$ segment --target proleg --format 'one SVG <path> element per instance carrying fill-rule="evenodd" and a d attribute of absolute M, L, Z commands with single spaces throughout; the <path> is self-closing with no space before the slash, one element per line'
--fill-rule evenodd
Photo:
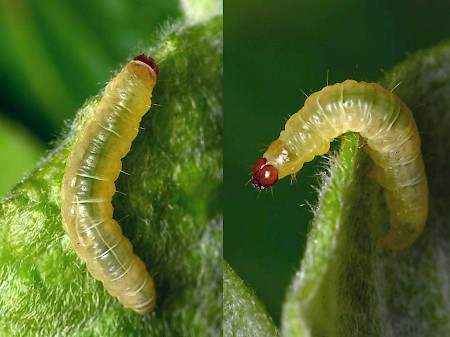
<path fill-rule="evenodd" d="M 158 71 L 156 64 L 150 57 L 142 54 L 138 56 L 124 67 L 114 79 L 110 81 L 90 120 L 86 122 L 73 145 L 66 164 L 66 169 L 62 182 L 62 221 L 73 248 L 80 258 L 85 261 L 88 269 L 94 278 L 102 281 L 107 291 L 114 296 L 125 306 L 143 315 L 152 311 L 156 301 L 156 294 L 153 280 L 141 259 L 134 254 L 130 241 L 122 235 L 122 231 L 117 221 L 112 218 L 113 213 L 112 198 L 116 190 L 114 184 L 120 174 L 122 166 L 122 159 L 129 152 L 132 142 L 137 135 L 141 119 L 151 106 L 151 98 Z"/>
<path fill-rule="evenodd" d="M 428 187 L 420 145 L 420 136 L 412 112 L 400 98 L 377 84 L 346 80 L 346 81 L 326 87 L 308 97 L 303 108 L 289 118 L 279 138 L 272 143 L 253 169 L 253 185 L 260 190 L 274 184 L 278 179 L 297 173 L 305 162 L 311 161 L 314 157 L 328 152 L 333 139 L 347 132 L 357 132 L 366 140 L 369 154 L 375 164 L 373 176 L 385 189 L 385 199 L 390 212 L 390 229 L 382 240 L 382 245 L 395 250 L 407 248 L 421 235 L 428 217 Z"/>

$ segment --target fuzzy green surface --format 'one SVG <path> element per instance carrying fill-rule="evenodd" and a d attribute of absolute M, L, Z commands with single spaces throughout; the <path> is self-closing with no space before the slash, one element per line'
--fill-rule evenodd
<path fill-rule="evenodd" d="M 224 337 L 268 337 L 279 336 L 279 333 L 272 320 L 261 302 L 257 299 L 255 295 L 235 273 L 225 260 L 223 267 L 223 283 L 224 301 L 223 312 L 224 316 L 223 333 Z"/>
<path fill-rule="evenodd" d="M 222 17 L 217 17 L 200 24 L 186 28 L 179 24 L 168 27 L 153 48 L 143 51 L 160 61 L 158 81 L 153 92 L 153 106 L 141 123 L 142 128 L 123 162 L 123 172 L 116 183 L 117 190 L 125 194 L 116 194 L 113 200 L 114 216 L 155 279 L 158 297 L 156 311 L 145 318 L 125 308 L 105 291 L 101 283 L 93 279 L 88 273 L 85 266 L 73 251 L 63 230 L 60 217 L 61 183 L 67 156 L 81 126 L 89 117 L 99 98 L 91 99 L 83 106 L 66 138 L 48 156 L 25 181 L 15 187 L 0 205 L 0 233 L 3 241 L 0 250 L 0 336 L 219 336 L 222 330 L 222 208 L 221 204 L 222 172 Z"/>
<path fill-rule="evenodd" d="M 450 184 L 446 176 L 449 170 L 450 136 L 449 131 L 450 125 L 450 42 L 423 52 L 418 52 L 390 71 L 382 82 L 385 87 L 392 88 L 400 83 L 395 91 L 413 111 L 422 140 L 422 149 L 430 190 L 430 212 L 424 233 L 411 247 L 403 251 L 390 251 L 380 245 L 380 240 L 389 227 L 388 210 L 384 202 L 382 188 L 366 176 L 372 165 L 369 157 L 360 149 L 363 144 L 353 133 L 342 138 L 339 154 L 331 160 L 319 192 L 319 201 L 309 235 L 307 247 L 303 260 L 287 294 L 282 316 L 282 335 L 286 337 L 311 336 L 445 336 L 450 334 L 449 288 L 450 276 L 450 211 L 448 207 Z"/>

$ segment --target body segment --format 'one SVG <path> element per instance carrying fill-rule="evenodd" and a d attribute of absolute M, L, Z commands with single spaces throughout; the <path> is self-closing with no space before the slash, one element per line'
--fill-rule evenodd
<path fill-rule="evenodd" d="M 103 96 L 98 104 L 91 120 L 85 124 L 76 141 L 68 158 L 62 184 L 62 213 L 63 225 L 77 254 L 86 262 L 89 272 L 97 279 L 103 282 L 105 287 L 111 295 L 116 296 L 123 305 L 132 309 L 141 314 L 145 314 L 151 311 L 155 304 L 156 297 L 153 280 L 141 259 L 134 255 L 130 241 L 122 235 L 122 231 L 116 220 L 112 219 L 113 209 L 111 201 L 115 191 L 114 183 L 120 173 L 122 165 L 121 159 L 129 152 L 132 142 L 137 135 L 141 118 L 150 109 L 152 89 L 156 81 L 157 68 L 154 61 L 144 55 L 140 55 L 123 68 L 121 72 L 107 85 Z"/>
<path fill-rule="evenodd" d="M 348 131 L 357 132 L 366 139 L 369 154 L 375 164 L 373 177 L 385 188 L 385 198 L 390 211 L 390 219 L 391 227 L 388 233 L 383 239 L 383 245 L 393 249 L 402 249 L 412 244 L 422 232 L 428 213 L 428 188 L 420 146 L 420 138 L 411 110 L 395 95 L 377 84 L 347 80 L 347 81 L 326 87 L 308 97 L 303 108 L 289 119 L 279 138 L 273 142 L 263 156 L 264 162 L 258 161 L 254 169 L 253 184 L 260 189 L 270 186 L 276 181 L 264 181 L 260 177 L 270 170 L 273 177 L 273 167 L 277 172 L 279 178 L 299 172 L 305 162 L 311 161 L 315 156 L 328 153 L 331 140 Z"/>

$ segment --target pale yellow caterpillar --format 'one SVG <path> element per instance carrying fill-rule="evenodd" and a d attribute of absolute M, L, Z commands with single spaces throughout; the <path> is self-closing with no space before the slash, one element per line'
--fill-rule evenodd
<path fill-rule="evenodd" d="M 328 86 L 308 97 L 303 108 L 289 118 L 279 138 L 272 143 L 261 159 L 257 161 L 253 169 L 253 185 L 260 190 L 272 185 L 280 178 L 294 174 L 300 170 L 305 162 L 311 161 L 315 156 L 327 153 L 332 140 L 342 134 L 350 131 L 359 133 L 366 140 L 369 154 L 375 164 L 373 176 L 385 189 L 385 198 L 390 211 L 391 228 L 381 242 L 390 249 L 402 249 L 411 245 L 421 234 L 428 216 L 428 186 L 420 146 L 420 138 L 412 112 L 399 97 L 377 84 L 347 80 L 342 83 Z"/>
<path fill-rule="evenodd" d="M 62 183 L 62 219 L 64 228 L 76 253 L 86 262 L 89 271 L 93 277 L 103 282 L 106 289 L 111 295 L 116 296 L 123 305 L 141 314 L 148 314 L 155 307 L 156 295 L 153 280 L 141 259 L 134 255 L 130 241 L 122 235 L 122 231 L 116 220 L 112 219 L 113 209 L 111 201 L 115 191 L 115 182 L 120 174 L 122 165 L 121 159 L 129 152 L 132 142 L 137 135 L 141 118 L 150 109 L 152 92 L 156 80 L 158 69 L 154 61 L 145 55 L 140 55 L 124 67 L 120 72 L 106 87 L 104 93 L 93 114 L 92 119 L 86 122 L 77 139 L 67 160 L 66 169 Z"/>

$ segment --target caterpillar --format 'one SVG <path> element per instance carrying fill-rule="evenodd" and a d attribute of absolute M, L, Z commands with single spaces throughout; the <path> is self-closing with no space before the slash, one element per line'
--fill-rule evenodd
<path fill-rule="evenodd" d="M 141 118 L 150 109 L 152 92 L 158 72 L 157 66 L 153 59 L 143 54 L 138 56 L 124 67 L 115 78 L 108 83 L 91 119 L 85 123 L 74 144 L 66 163 L 66 168 L 62 183 L 62 202 L 61 211 L 63 226 L 77 255 L 84 260 L 91 275 L 102 282 L 109 293 L 117 298 L 124 306 L 144 315 L 153 310 L 156 300 L 154 282 L 141 259 L 134 254 L 130 241 L 122 235 L 122 231 L 117 221 L 112 218 L 113 208 L 111 201 L 115 191 L 115 182 L 120 174 L 122 166 L 121 159 L 129 152 L 132 142 L 137 135 Z"/>
<path fill-rule="evenodd" d="M 397 250 L 409 247 L 422 233 L 428 214 L 428 187 L 420 145 L 421 141 L 415 121 L 411 111 L 401 99 L 378 84 L 346 80 L 346 81 L 329 86 L 309 96 L 300 110 L 289 118 L 278 139 L 272 142 L 262 158 L 257 161 L 253 168 L 252 184 L 259 190 L 272 186 L 276 181 L 288 175 L 292 176 L 301 169 L 304 163 L 312 160 L 315 156 L 327 153 L 333 139 L 346 132 L 358 132 L 367 142 L 367 150 L 375 165 L 372 175 L 385 190 L 385 199 L 390 212 L 390 229 L 382 240 L 382 244 L 390 249 Z"/>

